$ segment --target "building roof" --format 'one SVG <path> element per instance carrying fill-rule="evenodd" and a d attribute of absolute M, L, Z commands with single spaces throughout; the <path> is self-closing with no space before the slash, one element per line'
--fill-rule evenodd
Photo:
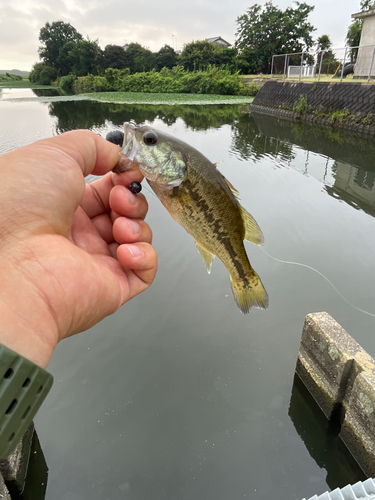
<path fill-rule="evenodd" d="M 375 15 L 375 8 L 366 11 L 362 11 L 351 15 L 352 18 L 357 19 L 363 19 Z"/>
<path fill-rule="evenodd" d="M 207 39 L 208 42 L 213 43 L 217 43 L 225 45 L 228 47 L 232 46 L 231 45 L 229 42 L 225 41 L 222 37 L 218 36 L 214 37 L 212 37 Z"/>

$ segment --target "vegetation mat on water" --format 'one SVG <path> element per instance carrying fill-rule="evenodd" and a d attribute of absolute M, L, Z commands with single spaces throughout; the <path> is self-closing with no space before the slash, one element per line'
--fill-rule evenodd
<path fill-rule="evenodd" d="M 245 96 L 231 96 L 199 94 L 157 93 L 127 92 L 102 92 L 98 93 L 83 94 L 87 96 L 86 97 L 103 102 L 107 102 L 131 104 L 151 104 L 158 105 L 163 104 L 167 105 L 184 104 L 189 104 L 193 105 L 202 104 L 242 104 L 251 103 L 255 97 Z"/>
<path fill-rule="evenodd" d="M 254 98 L 249 96 L 234 96 L 182 94 L 143 93 L 123 92 L 102 92 L 100 93 L 93 93 L 64 96 L 50 96 L 10 97 L 6 97 L 0 98 L 0 101 L 37 101 L 42 102 L 65 101 L 76 101 L 87 100 L 119 104 L 137 104 L 160 105 L 176 105 L 180 104 L 191 105 L 206 105 L 229 104 L 247 104 L 252 102 Z"/>

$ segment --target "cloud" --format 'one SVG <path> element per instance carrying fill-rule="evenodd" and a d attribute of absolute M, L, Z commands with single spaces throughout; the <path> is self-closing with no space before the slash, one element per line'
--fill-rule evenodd
<path fill-rule="evenodd" d="M 191 41 L 220 35 L 229 42 L 234 44 L 236 28 L 236 19 L 255 1 L 241 0 L 234 2 L 226 0 L 189 0 L 185 2 L 177 2 L 173 0 L 160 0 L 153 2 L 142 0 L 135 2 L 128 0 L 89 0 L 22 0 L 18 3 L 13 0 L 0 0 L 0 69 L 30 69 L 33 63 L 39 60 L 37 51 L 39 31 L 46 23 L 60 20 L 70 23 L 84 36 L 94 40 L 99 39 L 99 45 L 103 48 L 109 44 L 122 45 L 126 42 L 137 42 L 155 51 L 166 44 L 173 46 L 172 34 L 176 35 L 178 48 Z M 323 34 L 329 35 L 335 47 L 343 46 L 347 27 L 351 22 L 351 14 L 359 10 L 359 0 L 316 0 L 312 2 L 306 0 L 308 4 L 315 4 L 315 9 L 310 16 L 310 20 L 317 29 L 314 33 L 315 38 Z M 274 4 L 284 9 L 293 5 L 292 0 L 275 0 Z M 261 5 L 267 0 L 258 0 Z"/>

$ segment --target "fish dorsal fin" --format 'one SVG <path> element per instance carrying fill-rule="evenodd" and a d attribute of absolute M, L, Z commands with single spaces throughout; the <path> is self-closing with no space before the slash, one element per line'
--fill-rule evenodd
<path fill-rule="evenodd" d="M 233 194 L 236 198 L 238 201 L 240 195 L 238 190 L 224 177 L 224 179 L 227 185 Z"/>
<path fill-rule="evenodd" d="M 204 261 L 207 269 L 208 274 L 212 273 L 211 272 L 212 263 L 215 257 L 216 256 L 207 250 L 195 240 L 196 245 L 198 250 Z"/>
<path fill-rule="evenodd" d="M 241 205 L 240 207 L 241 215 L 244 223 L 245 229 L 245 233 L 244 240 L 246 240 L 257 245 L 262 245 L 264 240 L 262 232 L 255 220 Z"/>

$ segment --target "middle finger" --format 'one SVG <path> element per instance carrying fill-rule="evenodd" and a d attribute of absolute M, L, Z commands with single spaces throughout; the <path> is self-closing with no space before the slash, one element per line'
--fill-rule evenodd
<path fill-rule="evenodd" d="M 134 195 L 127 187 L 118 185 L 113 188 L 110 194 L 109 203 L 112 211 L 121 216 L 136 219 L 145 219 L 148 209 L 148 204 L 146 198 L 141 194 Z"/>

